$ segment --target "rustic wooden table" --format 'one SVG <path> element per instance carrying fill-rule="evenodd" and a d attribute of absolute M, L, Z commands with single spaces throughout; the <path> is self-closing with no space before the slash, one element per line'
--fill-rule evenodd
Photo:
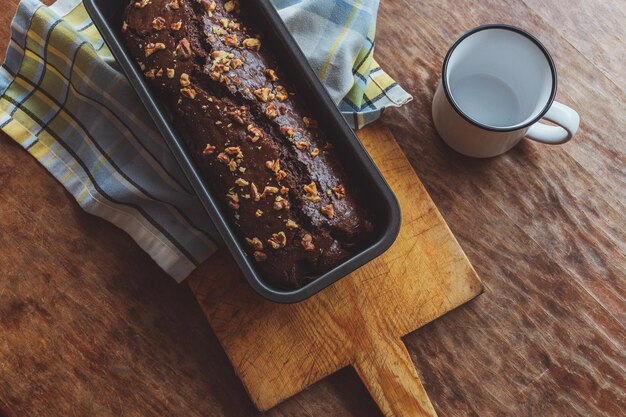
<path fill-rule="evenodd" d="M 443 416 L 487 415 L 550 416 L 619 416 L 626 407 L 626 302 L 626 110 L 624 95 L 626 88 L 626 3 L 617 0 L 409 1 L 382 1 L 378 29 L 377 58 L 416 98 L 409 106 L 386 113 L 383 122 L 391 129 L 486 285 L 486 292 L 472 302 L 404 338 L 435 408 Z M 83 213 L 73 199 L 35 160 L 6 137 L 0 137 L 0 416 L 124 415 L 129 416 L 250 416 L 257 415 L 187 286 L 174 284 L 124 233 L 104 221 Z M 516 24 L 537 35 L 552 53 L 559 71 L 559 100 L 581 112 L 581 133 L 568 145 L 552 147 L 525 142 L 506 155 L 486 161 L 472 160 L 453 153 L 436 137 L 430 117 L 430 103 L 446 48 L 465 30 L 490 21 Z M 345 369 L 267 413 L 271 416 L 371 416 L 380 414 L 353 372 Z M 4 0 L 0 16 L 0 44 L 4 49 L 17 0 Z"/>

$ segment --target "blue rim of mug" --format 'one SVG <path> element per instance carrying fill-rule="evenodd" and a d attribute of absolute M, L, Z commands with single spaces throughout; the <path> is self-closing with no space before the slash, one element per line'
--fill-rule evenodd
<path fill-rule="evenodd" d="M 552 105 L 556 95 L 557 85 L 557 76 L 555 64 L 550 54 L 542 43 L 535 37 L 528 32 L 518 27 L 504 24 L 487 24 L 472 29 L 464 34 L 454 42 L 447 53 L 443 62 L 442 73 L 442 85 L 447 98 L 456 112 L 467 121 L 480 128 L 491 131 L 504 132 L 509 132 L 514 131 L 528 127 L 540 120 L 545 115 Z M 550 96 L 544 108 L 531 120 L 521 125 L 514 125 L 510 127 L 497 127 L 484 124 L 472 118 L 462 111 L 453 98 L 446 80 L 447 66 L 453 52 L 466 38 L 478 32 L 489 29 L 502 29 L 512 31 L 522 35 L 530 40 L 541 50 L 545 57 L 551 70 L 552 78 L 552 87 Z"/>

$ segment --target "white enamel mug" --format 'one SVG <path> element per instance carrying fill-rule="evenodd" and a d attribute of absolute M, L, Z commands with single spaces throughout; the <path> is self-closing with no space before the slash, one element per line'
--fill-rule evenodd
<path fill-rule="evenodd" d="M 556 69 L 551 57 L 543 45 L 534 37 L 522 29 L 511 26 L 498 24 L 478 27 L 465 34 L 455 42 L 448 52 L 443 63 L 442 79 L 435 93 L 432 108 L 434 124 L 440 136 L 450 147 L 463 154 L 474 157 L 491 157 L 502 154 L 512 148 L 525 136 L 538 142 L 557 145 L 569 141 L 579 128 L 579 116 L 576 111 L 554 100 L 557 87 Z M 543 117 L 558 126 L 538 123 Z"/>

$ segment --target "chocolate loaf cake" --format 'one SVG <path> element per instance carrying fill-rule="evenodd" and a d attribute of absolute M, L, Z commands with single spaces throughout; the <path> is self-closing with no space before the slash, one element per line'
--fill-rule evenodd
<path fill-rule="evenodd" d="M 127 47 L 137 61 L 153 89 L 172 114 L 173 123 L 214 195 L 219 199 L 266 281 L 273 287 L 287 289 L 300 287 L 316 276 L 330 269 L 370 242 L 373 228 L 370 215 L 363 205 L 366 190 L 361 190 L 346 176 L 346 162 L 342 160 L 306 105 L 306 99 L 289 80 L 264 37 L 262 28 L 256 27 L 252 14 L 243 1 L 177 0 L 133 0 L 126 9 L 122 30 Z"/>

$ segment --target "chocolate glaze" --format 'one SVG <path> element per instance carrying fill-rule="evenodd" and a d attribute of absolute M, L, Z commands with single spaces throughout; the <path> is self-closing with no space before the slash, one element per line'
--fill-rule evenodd
<path fill-rule="evenodd" d="M 254 18 L 237 1 L 155 0 L 135 0 L 127 7 L 122 30 L 127 47 L 142 68 L 154 90 L 172 113 L 173 121 L 200 171 L 232 220 L 267 282 L 278 289 L 297 288 L 346 259 L 352 253 L 370 242 L 372 234 L 371 217 L 362 203 L 366 191 L 355 188 L 343 169 L 341 158 L 333 149 L 332 142 L 317 126 L 302 97 L 279 66 L 269 44 L 264 43 L 263 31 L 254 26 Z"/>

